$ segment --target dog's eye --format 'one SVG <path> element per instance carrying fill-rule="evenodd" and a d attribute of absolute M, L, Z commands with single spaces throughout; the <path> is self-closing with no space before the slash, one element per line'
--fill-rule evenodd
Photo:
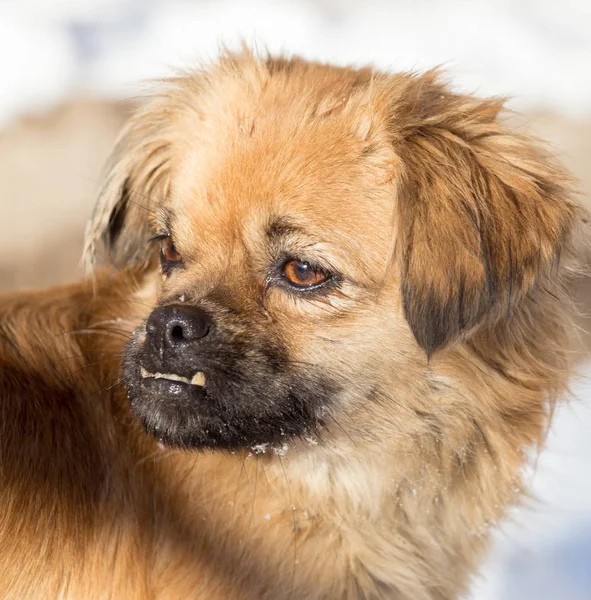
<path fill-rule="evenodd" d="M 283 272 L 283 276 L 293 287 L 300 288 L 312 288 L 322 284 L 329 279 L 329 274 L 323 270 L 308 263 L 297 259 L 291 259 L 284 265 Z"/>
<path fill-rule="evenodd" d="M 179 252 L 178 252 L 172 239 L 169 234 L 159 234 L 150 238 L 150 241 L 159 241 L 160 245 L 160 250 L 159 255 L 163 273 L 168 274 L 173 267 L 182 265 L 183 261 L 182 257 Z"/>
<path fill-rule="evenodd" d="M 161 238 L 161 244 L 160 251 L 162 260 L 168 263 L 177 263 L 182 262 L 182 258 L 175 246 L 172 240 L 169 236 Z"/>

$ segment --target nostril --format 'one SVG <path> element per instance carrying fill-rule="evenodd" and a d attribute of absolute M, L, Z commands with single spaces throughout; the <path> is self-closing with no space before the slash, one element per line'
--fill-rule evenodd
<path fill-rule="evenodd" d="M 181 341 L 185 338 L 184 333 L 182 326 L 177 324 L 173 326 L 170 332 L 170 336 L 172 340 L 177 341 Z"/>

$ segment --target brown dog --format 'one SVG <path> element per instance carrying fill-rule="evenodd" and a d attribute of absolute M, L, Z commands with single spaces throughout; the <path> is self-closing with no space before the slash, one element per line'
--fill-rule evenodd
<path fill-rule="evenodd" d="M 563 291 L 581 212 L 570 196 L 568 177 L 533 142 L 507 130 L 498 119 L 501 103 L 452 93 L 433 75 L 389 75 L 281 59 L 261 60 L 247 53 L 224 56 L 216 66 L 173 80 L 131 120 L 122 134 L 107 181 L 88 231 L 88 256 L 102 236 L 110 259 L 123 273 L 37 295 L 6 296 L 1 305 L 0 336 L 2 365 L 0 587 L 9 598 L 86 598 L 309 599 L 356 598 L 451 599 L 464 591 L 487 545 L 488 531 L 520 496 L 520 475 L 529 451 L 541 442 L 555 401 L 565 393 L 569 371 L 570 320 Z M 159 245 L 162 282 L 154 279 L 154 245 Z M 128 403 L 117 379 L 120 356 Z"/>

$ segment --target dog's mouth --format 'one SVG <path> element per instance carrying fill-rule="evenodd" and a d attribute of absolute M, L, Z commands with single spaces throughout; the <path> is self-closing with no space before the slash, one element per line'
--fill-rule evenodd
<path fill-rule="evenodd" d="M 186 384 L 191 386 L 204 387 L 206 382 L 206 378 L 203 371 L 196 371 L 191 379 L 174 373 L 164 373 L 158 372 L 152 373 L 142 366 L 140 369 L 140 374 L 142 379 L 150 379 L 159 380 L 157 379 L 172 381 Z"/>
<path fill-rule="evenodd" d="M 280 362 L 281 353 L 270 355 L 267 347 L 263 353 L 259 346 L 248 346 L 239 339 L 212 339 L 207 343 L 188 344 L 181 351 L 159 353 L 142 337 L 143 329 L 138 329 L 127 349 L 124 364 L 124 376 L 128 397 L 133 411 L 149 433 L 164 443 L 174 447 L 232 449 L 251 448 L 260 444 L 284 445 L 290 438 L 312 434 L 324 425 L 325 406 L 329 404 L 336 391 L 335 384 L 313 370 L 291 371 L 284 367 L 289 361 Z"/>

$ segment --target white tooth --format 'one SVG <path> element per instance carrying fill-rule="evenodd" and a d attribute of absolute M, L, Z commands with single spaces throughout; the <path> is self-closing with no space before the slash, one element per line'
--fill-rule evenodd
<path fill-rule="evenodd" d="M 176 374 L 166 373 L 156 373 L 152 376 L 156 379 L 164 379 L 181 382 L 185 383 L 190 384 L 190 380 L 189 379 Z"/>
<path fill-rule="evenodd" d="M 195 374 L 191 380 L 190 384 L 197 386 L 201 386 L 201 387 L 205 385 L 205 374 L 200 371 L 196 373 Z"/>
<path fill-rule="evenodd" d="M 150 378 L 154 377 L 154 375 L 146 370 L 144 367 L 141 367 L 141 371 L 140 371 L 142 379 L 143 378 Z"/>
<path fill-rule="evenodd" d="M 141 367 L 140 372 L 142 378 L 165 379 L 184 383 L 201 387 L 205 385 L 205 377 L 204 373 L 200 371 L 196 373 L 191 380 L 185 377 L 172 373 L 159 373 L 161 372 L 152 373 L 148 371 L 143 367 Z"/>

